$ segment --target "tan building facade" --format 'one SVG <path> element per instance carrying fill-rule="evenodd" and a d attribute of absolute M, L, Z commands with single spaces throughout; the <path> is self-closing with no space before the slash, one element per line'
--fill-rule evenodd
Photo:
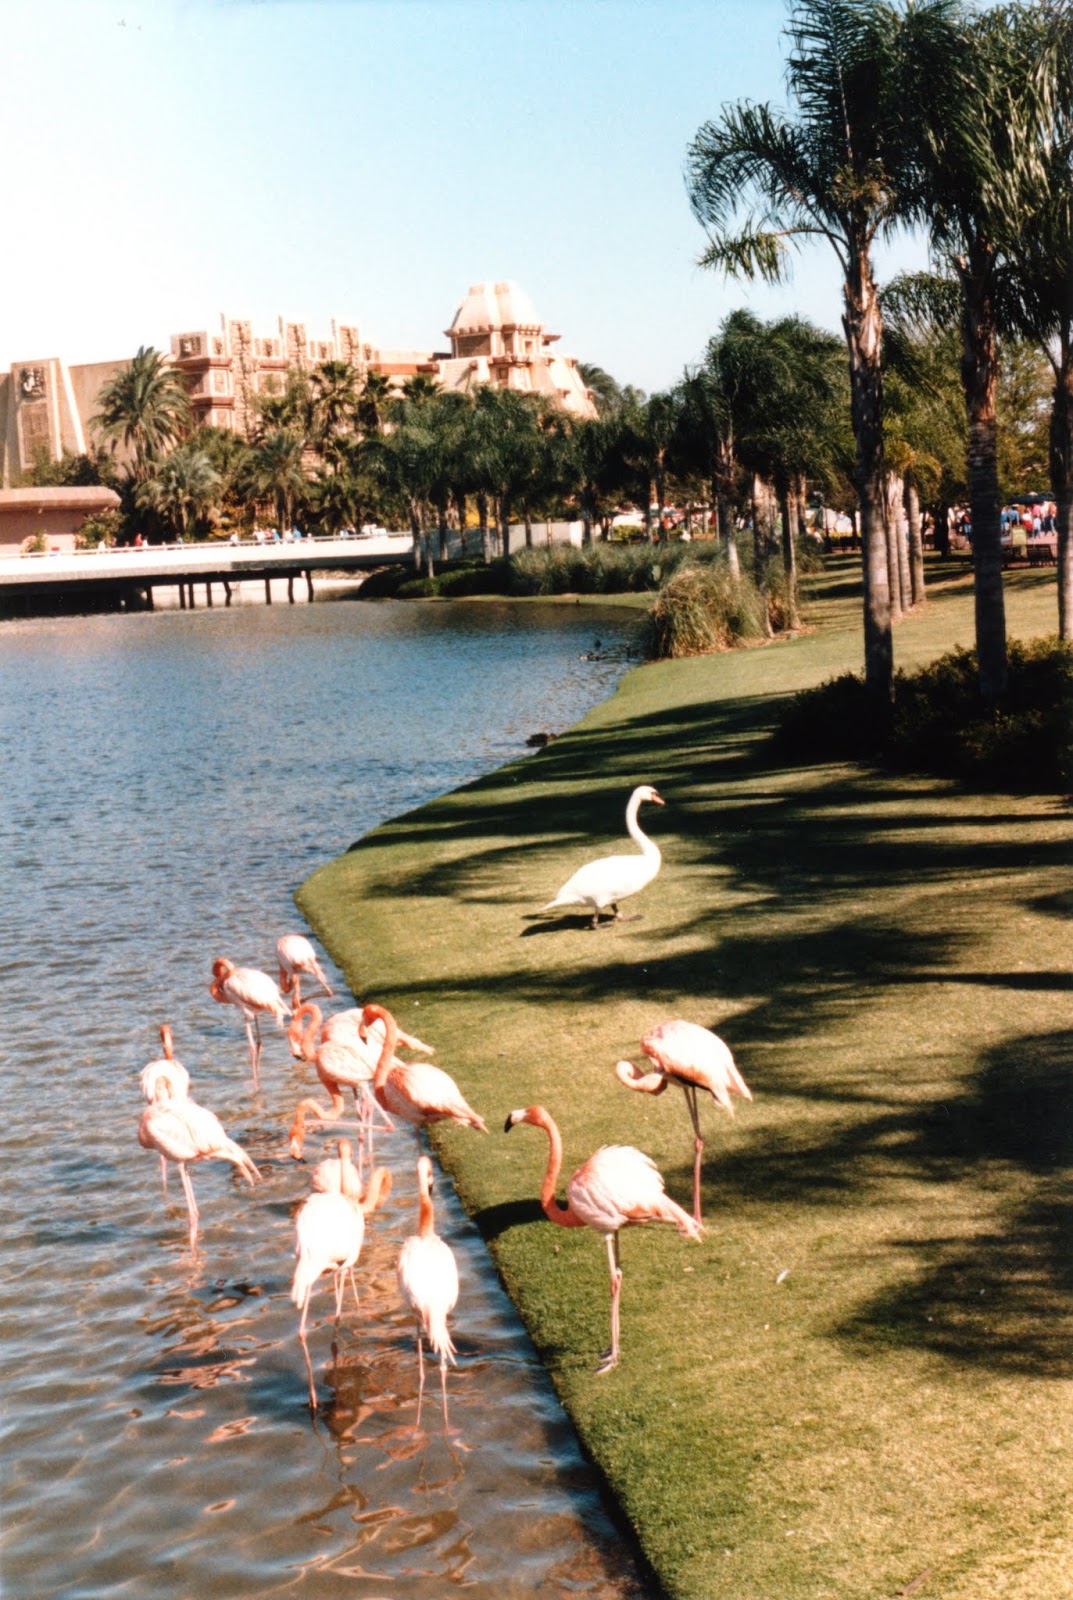
<path fill-rule="evenodd" d="M 362 380 L 370 371 L 385 375 L 399 388 L 410 376 L 425 374 L 446 389 L 466 392 L 485 383 L 545 397 L 579 417 L 596 416 L 595 407 L 579 373 L 576 359 L 551 350 L 559 336 L 545 331 L 525 293 L 513 281 L 472 285 L 447 331 L 451 352 L 381 349 L 364 340 L 357 324 L 331 321 L 328 337 L 311 337 L 306 323 L 279 318 L 274 330 L 256 330 L 249 320 L 222 315 L 218 329 L 192 329 L 170 335 L 168 358 L 188 386 L 196 423 L 230 429 L 247 438 L 253 431 L 258 398 L 283 392 L 289 368 L 308 370 L 329 359 L 347 362 Z M 128 364 L 125 359 L 68 367 L 57 356 L 16 362 L 0 378 L 0 483 L 18 483 L 42 450 L 57 461 L 67 452 L 79 454 L 96 445 L 93 423 L 101 387 Z"/>

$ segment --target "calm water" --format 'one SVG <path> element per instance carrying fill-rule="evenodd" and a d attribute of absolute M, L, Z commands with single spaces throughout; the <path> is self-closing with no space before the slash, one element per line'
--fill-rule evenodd
<path fill-rule="evenodd" d="M 359 1270 L 362 1315 L 347 1314 L 333 1362 L 327 1281 L 312 1303 L 310 1344 L 323 1410 L 313 1423 L 288 1287 L 293 1266 L 293 1212 L 309 1177 L 285 1155 L 290 1110 L 315 1081 L 268 1028 L 260 1095 L 254 1096 L 240 1015 L 208 998 L 207 975 L 214 954 L 269 968 L 278 933 L 302 927 L 290 897 L 299 881 L 373 825 L 520 752 L 530 731 L 565 727 L 611 688 L 620 666 L 579 661 L 594 639 L 616 640 L 615 622 L 563 608 L 361 606 L 340 604 L 9 623 L 0 627 L 3 704 L 6 1019 L 3 1075 L 8 1269 L 4 1286 L 4 1595 L 18 1597 L 313 1595 L 437 1600 L 457 1588 L 498 1600 L 521 1594 L 631 1596 L 642 1592 L 551 1391 L 469 1225 L 441 1180 L 438 1225 L 460 1258 L 459 1367 L 449 1375 L 452 1434 L 445 1437 L 434 1388 L 419 1433 L 414 1428 L 416 1373 L 411 1326 L 398 1304 L 393 1267 L 400 1239 L 414 1230 L 415 1138 L 402 1130 L 377 1145 L 396 1177 L 397 1199 L 371 1223 Z M 191 1169 L 202 1215 L 199 1251 L 192 1257 L 177 1177 L 164 1208 L 156 1158 L 137 1145 L 139 1067 L 157 1052 L 156 1025 L 169 1018 L 196 1094 L 250 1150 L 266 1181 L 250 1190 L 218 1162 Z"/>

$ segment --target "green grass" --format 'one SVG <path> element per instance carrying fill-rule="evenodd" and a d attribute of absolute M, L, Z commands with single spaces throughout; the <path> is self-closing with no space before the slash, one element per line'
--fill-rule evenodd
<path fill-rule="evenodd" d="M 816 583 L 808 634 L 770 646 L 640 668 L 578 727 L 546 749 L 379 830 L 304 884 L 298 902 L 361 996 L 383 1000 L 426 1039 L 495 1131 L 512 1107 L 543 1100 L 563 1127 L 567 1172 L 602 1142 L 632 1142 L 652 1154 L 677 1199 L 689 1205 L 693 1145 L 681 1095 L 632 1096 L 611 1071 L 655 1021 L 681 1014 L 714 1028 L 729 1042 L 756 1098 L 731 1120 L 705 1106 L 704 1243 L 696 1246 L 665 1229 L 624 1232 L 623 1362 L 606 1378 L 593 1372 L 607 1335 L 607 1261 L 595 1235 L 551 1228 L 534 1204 L 546 1150 L 535 1129 L 482 1137 L 451 1127 L 436 1140 L 577 1425 L 631 1521 L 667 1595 L 690 1600 L 870 1600 L 909 1591 L 920 1600 L 1051 1600 L 1073 1591 L 1068 1516 L 1071 1346 L 1070 1064 L 1068 911 L 1073 891 L 1068 815 L 1058 798 L 967 793 L 949 780 L 879 774 L 849 765 L 777 766 L 769 738 L 782 697 L 860 663 L 860 610 L 853 564 L 836 561 Z M 640 781 L 656 782 L 668 806 L 644 815 L 665 853 L 661 877 L 633 904 L 643 918 L 592 934 L 579 919 L 529 918 L 581 861 L 619 846 L 625 795 Z M 898 665 L 915 665 L 972 638 L 972 600 L 964 578 L 938 575 L 927 610 L 896 629 Z M 1025 638 L 1054 630 L 1054 575 L 1028 572 L 1008 579 L 1009 632 Z"/>

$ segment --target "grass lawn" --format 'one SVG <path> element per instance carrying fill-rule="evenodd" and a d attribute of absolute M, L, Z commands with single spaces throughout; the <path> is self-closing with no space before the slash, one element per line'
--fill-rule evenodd
<path fill-rule="evenodd" d="M 494 1131 L 487 1139 L 452 1126 L 435 1138 L 592 1456 L 600 1463 L 667 1595 L 695 1600 L 878 1600 L 1056 1600 L 1073 1592 L 1070 1516 L 1073 1212 L 1065 1182 L 1073 1156 L 1068 915 L 1073 879 L 1068 811 L 1057 798 L 970 793 L 947 781 L 831 766 L 779 767 L 766 744 L 779 697 L 861 663 L 861 618 L 856 564 L 837 560 L 814 583 L 806 634 L 768 647 L 640 668 L 578 727 L 546 748 L 377 831 L 303 885 L 298 903 L 361 997 L 381 1000 L 427 1040 Z M 612 1071 L 654 1023 L 680 1014 L 714 1029 L 729 1043 L 755 1098 L 730 1121 L 711 1100 L 703 1107 L 705 1240 L 698 1246 L 663 1228 L 623 1232 L 622 1363 L 606 1377 L 593 1372 L 609 1331 L 606 1252 L 594 1233 L 549 1226 L 536 1203 L 547 1143 L 534 1128 L 499 1133 L 509 1109 L 541 1100 L 563 1129 L 566 1174 L 601 1143 L 634 1143 L 654 1157 L 676 1199 L 690 1206 L 693 1140 L 682 1095 L 630 1095 Z M 641 919 L 591 933 L 584 918 L 530 918 L 583 860 L 621 847 L 625 798 L 638 782 L 656 783 L 668 805 L 641 814 L 665 854 L 661 876 L 633 903 Z M 916 665 L 973 635 L 968 579 L 937 572 L 927 610 L 896 628 L 897 664 Z M 1026 637 L 1056 630 L 1054 571 L 1008 576 L 1008 631 Z"/>

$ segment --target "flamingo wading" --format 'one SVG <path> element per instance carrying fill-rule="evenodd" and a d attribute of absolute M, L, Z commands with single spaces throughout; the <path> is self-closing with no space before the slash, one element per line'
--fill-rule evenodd
<path fill-rule="evenodd" d="M 700 1129 L 697 1098 L 698 1090 L 706 1091 L 732 1116 L 734 1112 L 732 1093 L 751 1101 L 751 1093 L 735 1064 L 731 1051 L 717 1035 L 697 1024 L 681 1019 L 675 1019 L 660 1024 L 642 1039 L 641 1048 L 655 1069 L 645 1075 L 629 1060 L 620 1060 L 615 1067 L 616 1076 L 627 1088 L 654 1095 L 661 1094 L 671 1082 L 682 1088 L 694 1130 L 694 1165 L 693 1218 L 701 1223 L 700 1184 L 704 1143 Z"/>
<path fill-rule="evenodd" d="M 165 1084 L 170 1097 L 185 1098 L 189 1092 L 189 1074 L 185 1066 L 174 1057 L 172 1030 L 168 1024 L 161 1024 L 159 1030 L 162 1045 L 163 1055 L 147 1063 L 140 1074 L 140 1084 L 143 1097 L 149 1106 L 156 1102 L 158 1085 Z M 167 1196 L 167 1156 L 160 1152 L 160 1165 L 163 1193 Z"/>
<path fill-rule="evenodd" d="M 418 1127 L 449 1119 L 487 1133 L 486 1123 L 467 1103 L 453 1078 L 443 1070 L 426 1063 L 407 1063 L 397 1061 L 394 1055 L 396 1043 L 402 1038 L 393 1015 L 380 1005 L 371 1003 L 364 1006 L 362 1025 L 367 1031 L 379 1020 L 385 1025 L 385 1036 L 374 1078 L 374 1092 L 379 1106 Z"/>
<path fill-rule="evenodd" d="M 364 1242 L 366 1216 L 383 1204 L 391 1188 L 391 1173 L 385 1168 L 376 1168 L 365 1193 L 358 1198 L 357 1178 L 346 1141 L 339 1141 L 339 1190 L 314 1191 L 303 1203 L 296 1216 L 296 1266 L 290 1294 L 293 1303 L 302 1309 L 298 1332 L 307 1368 L 311 1408 L 316 1411 L 318 1405 L 313 1372 L 306 1336 L 306 1325 L 313 1288 L 324 1273 L 331 1272 L 335 1294 L 335 1323 L 340 1323 L 345 1282 L 348 1277 L 357 1306 L 357 1292 L 353 1272 Z"/>
<path fill-rule="evenodd" d="M 524 1122 L 544 1129 L 549 1141 L 548 1160 L 540 1195 L 541 1206 L 548 1219 L 559 1226 L 571 1228 L 587 1226 L 604 1236 L 609 1264 L 611 1345 L 596 1369 L 604 1374 L 618 1365 L 620 1344 L 619 1307 L 622 1273 L 619 1258 L 618 1234 L 624 1226 L 652 1222 L 670 1222 L 686 1237 L 698 1241 L 704 1229 L 665 1193 L 663 1179 L 650 1158 L 631 1146 L 602 1146 L 573 1173 L 566 1186 L 566 1205 L 556 1199 L 556 1186 L 562 1163 L 562 1139 L 552 1115 L 541 1105 L 513 1110 L 506 1119 L 505 1132 Z"/>
<path fill-rule="evenodd" d="M 242 1012 L 250 1053 L 255 1086 L 259 1085 L 259 1073 L 262 1049 L 258 1016 L 263 1012 L 271 1015 L 282 1028 L 292 1009 L 283 999 L 275 982 L 269 975 L 257 969 L 237 967 L 228 958 L 219 958 L 213 963 L 210 990 L 213 999 L 222 1004 L 232 1004 Z"/>
<path fill-rule="evenodd" d="M 457 1302 L 459 1291 L 458 1271 L 454 1255 L 449 1245 L 435 1233 L 432 1198 L 433 1170 L 430 1157 L 423 1155 L 418 1159 L 419 1217 L 418 1233 L 404 1241 L 397 1264 L 397 1280 L 402 1297 L 414 1315 L 419 1368 L 417 1423 L 419 1427 L 425 1379 L 423 1349 L 425 1339 L 439 1360 L 444 1426 L 447 1428 L 446 1363 L 455 1363 L 455 1348 L 446 1321 Z"/>
<path fill-rule="evenodd" d="M 296 1009 L 301 1005 L 300 979 L 302 975 L 311 976 L 318 982 L 326 995 L 331 997 L 333 992 L 321 967 L 313 946 L 303 935 L 289 934 L 281 936 L 277 942 L 277 955 L 280 977 L 280 990 L 287 995 L 293 994 L 293 1003 Z"/>
<path fill-rule="evenodd" d="M 601 913 L 610 909 L 612 920 L 621 919 L 618 902 L 644 889 L 655 877 L 661 866 L 660 848 L 640 829 L 638 815 L 641 803 L 650 802 L 661 806 L 665 803 L 652 785 L 640 785 L 632 791 L 626 808 L 626 828 L 640 851 L 639 855 L 612 855 L 586 863 L 562 886 L 554 898 L 541 908 L 542 913 L 574 906 L 592 908 L 592 929 L 599 926 Z"/>
<path fill-rule="evenodd" d="M 173 1094 L 166 1080 L 161 1079 L 157 1084 L 153 1103 L 146 1108 L 139 1125 L 138 1138 L 143 1148 L 157 1150 L 162 1157 L 178 1164 L 189 1216 L 191 1249 L 196 1244 L 199 1213 L 187 1167 L 191 1163 L 212 1159 L 224 1159 L 234 1164 L 252 1186 L 260 1177 L 257 1167 L 244 1149 L 227 1135 L 215 1114 L 183 1094 Z"/>

